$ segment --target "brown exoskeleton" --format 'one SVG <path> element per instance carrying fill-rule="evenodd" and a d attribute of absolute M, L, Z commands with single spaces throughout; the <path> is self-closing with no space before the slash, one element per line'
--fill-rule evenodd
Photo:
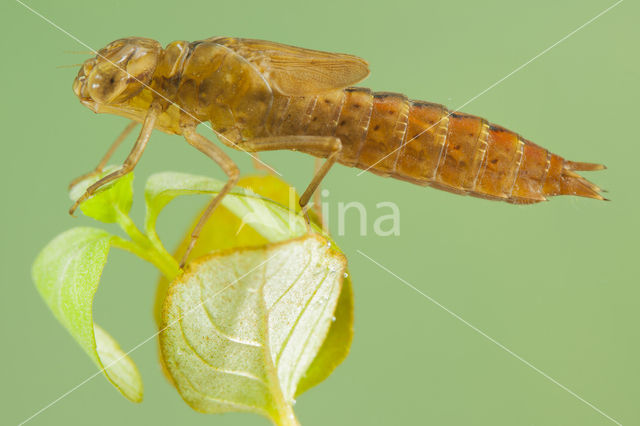
<path fill-rule="evenodd" d="M 301 197 L 300 202 L 303 209 L 334 162 L 392 177 L 457 193 L 518 204 L 536 203 L 556 195 L 575 195 L 603 200 L 598 187 L 577 174 L 578 170 L 602 170 L 603 165 L 568 161 L 510 131 L 478 117 L 448 110 L 442 105 L 410 100 L 402 94 L 373 92 L 365 88 L 349 87 L 369 75 L 367 62 L 355 56 L 310 50 L 266 41 L 218 37 L 195 42 L 175 41 L 163 49 L 156 40 L 133 37 L 114 41 L 84 63 L 73 84 L 74 91 L 82 103 L 97 113 L 117 114 L 133 120 L 116 140 L 96 169 L 101 170 L 113 152 L 138 121 L 142 123 L 142 129 L 131 152 L 121 168 L 94 183 L 73 206 L 71 212 L 100 187 L 132 171 L 141 156 L 153 129 L 184 136 L 185 140 L 220 165 L 229 178 L 225 186 L 210 203 L 192 232 L 191 243 L 183 259 L 187 257 L 208 217 L 237 181 L 239 172 L 232 160 L 218 147 L 195 130 L 199 123 L 209 121 L 222 142 L 231 147 L 251 152 L 288 149 L 326 159 Z"/>

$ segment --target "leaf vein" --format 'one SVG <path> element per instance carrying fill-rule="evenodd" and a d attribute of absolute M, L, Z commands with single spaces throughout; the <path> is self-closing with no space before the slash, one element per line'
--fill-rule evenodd
<path fill-rule="evenodd" d="M 257 412 L 264 415 L 270 419 L 270 414 L 264 409 L 260 407 L 252 405 L 224 399 L 220 398 L 213 397 L 200 391 L 188 378 L 185 374 L 180 371 L 179 373 L 185 381 L 191 388 L 195 392 L 199 394 L 206 399 L 213 401 L 220 404 L 228 405 L 232 407 L 236 407 L 244 410 Z"/>
<path fill-rule="evenodd" d="M 326 279 L 328 275 L 328 268 L 324 276 L 312 294 L 306 302 L 303 308 L 300 313 L 296 318 L 296 319 L 283 343 L 281 348 L 276 358 L 275 363 L 277 365 L 279 365 L 279 361 L 284 351 L 288 345 L 293 334 L 301 318 L 304 314 L 314 298 L 317 292 L 320 288 Z"/>
<path fill-rule="evenodd" d="M 326 310 L 333 298 L 328 297 L 323 308 L 322 313 L 316 320 L 311 332 L 308 335 L 301 349 L 295 362 L 294 366 L 291 370 L 290 378 L 289 383 L 291 383 L 293 379 L 294 374 L 300 362 L 300 360 L 306 349 L 312 336 L 314 336 L 317 328 L 320 323 L 320 321 L 324 316 Z M 331 287 L 329 294 L 330 296 L 333 292 L 334 288 L 338 283 L 340 281 L 336 281 Z"/>
<path fill-rule="evenodd" d="M 303 267 L 298 275 L 292 282 L 289 286 L 276 300 L 267 310 L 267 314 L 270 314 L 272 310 L 284 297 L 295 285 L 300 279 L 308 267 L 311 262 L 312 258 L 311 256 L 308 256 L 308 259 L 306 263 Z M 270 277 L 266 279 L 272 279 Z M 283 265 L 282 267 L 284 267 L 284 263 Z"/>
<path fill-rule="evenodd" d="M 200 299 L 201 305 L 211 325 L 215 332 L 223 338 L 235 343 L 253 347 L 262 347 L 262 344 L 260 342 L 248 341 L 243 340 L 229 335 L 223 332 L 215 321 L 212 314 L 207 307 L 205 298 L 203 299 L 204 286 L 201 280 L 199 278 L 200 294 Z"/>
<path fill-rule="evenodd" d="M 209 367 L 217 372 L 224 374 L 231 375 L 248 378 L 256 381 L 266 387 L 268 386 L 266 382 L 262 379 L 250 373 L 242 371 L 227 370 L 222 368 L 217 367 L 213 365 L 208 361 L 202 357 L 192 344 L 185 334 L 182 319 L 183 321 L 182 314 L 179 323 L 180 332 L 182 336 L 185 343 L 192 352 L 204 363 Z"/>

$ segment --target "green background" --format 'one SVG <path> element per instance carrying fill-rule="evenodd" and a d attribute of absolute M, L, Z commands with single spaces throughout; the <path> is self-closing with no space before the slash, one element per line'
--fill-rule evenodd
<path fill-rule="evenodd" d="M 572 160 L 604 162 L 610 169 L 587 176 L 609 190 L 610 203 L 564 197 L 529 207 L 466 198 L 336 166 L 326 180 L 331 222 L 339 202 L 360 201 L 368 207 L 368 236 L 360 236 L 355 211 L 348 216 L 346 235 L 335 237 L 348 256 L 355 287 L 356 333 L 350 357 L 326 382 L 299 398 L 295 408 L 302 425 L 606 425 L 612 422 L 356 252 L 364 252 L 624 425 L 640 424 L 638 242 L 640 236 L 638 180 L 639 8 L 637 1 L 627 0 L 465 107 L 464 111 L 489 118 Z M 614 3 L 610 0 L 570 1 L 404 1 L 379 2 L 317 1 L 110 1 L 106 2 L 29 0 L 27 4 L 94 49 L 122 36 L 151 36 L 164 44 L 176 39 L 195 40 L 219 34 L 260 38 L 317 49 L 354 53 L 369 60 L 373 72 L 364 85 L 458 107 Z M 122 117 L 95 115 L 75 99 L 70 86 L 78 68 L 55 68 L 83 61 L 87 56 L 67 54 L 85 48 L 16 2 L 5 0 L 0 7 L 2 154 L 2 209 L 0 327 L 2 335 L 0 378 L 0 424 L 17 424 L 93 374 L 96 368 L 49 312 L 30 281 L 30 266 L 38 251 L 59 232 L 92 221 L 68 216 L 67 182 L 93 167 L 126 122 Z M 145 380 L 145 401 L 137 406 L 123 399 L 102 376 L 94 378 L 31 421 L 33 425 L 189 424 L 266 425 L 267 421 L 252 414 L 201 415 L 188 408 L 159 372 L 155 343 L 150 342 L 131 354 Z M 155 332 L 150 310 L 157 271 L 133 256 L 113 250 L 95 304 L 97 319 L 127 350 Z M 134 218 L 143 219 L 142 187 L 149 174 L 172 169 L 223 178 L 222 172 L 178 137 L 155 133 L 137 172 Z M 176 244 L 203 200 L 181 200 L 160 217 L 161 235 L 170 248 Z M 313 160 L 300 154 L 276 152 L 261 156 L 301 190 L 311 178 Z M 401 236 L 375 237 L 372 222 L 387 210 L 374 207 L 382 201 L 395 201 L 401 210 Z M 230 153 L 246 174 L 252 171 L 250 159 L 241 152 Z"/>

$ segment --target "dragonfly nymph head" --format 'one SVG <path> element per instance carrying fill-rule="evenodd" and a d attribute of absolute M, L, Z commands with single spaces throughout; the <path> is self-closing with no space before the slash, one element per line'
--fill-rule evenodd
<path fill-rule="evenodd" d="M 125 101 L 138 93 L 151 81 L 162 50 L 161 45 L 156 41 L 151 39 L 135 37 L 131 37 L 114 41 L 99 51 L 95 57 L 85 61 L 73 83 L 73 90 L 83 104 L 94 110 L 100 105 L 116 104 Z"/>

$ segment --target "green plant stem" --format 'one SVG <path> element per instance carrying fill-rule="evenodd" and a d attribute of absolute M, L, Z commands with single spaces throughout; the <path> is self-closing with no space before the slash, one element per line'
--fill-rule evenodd
<path fill-rule="evenodd" d="M 300 426 L 300 424 L 296 418 L 294 413 L 290 405 L 285 403 L 278 409 L 278 417 L 274 419 L 275 425 L 278 426 Z"/>
<path fill-rule="evenodd" d="M 158 268 L 170 283 L 179 274 L 180 270 L 177 262 L 164 248 L 157 238 L 153 241 L 139 230 L 128 215 L 118 210 L 118 215 L 117 222 L 125 232 L 131 239 L 130 241 L 116 236 L 111 243 L 115 246 L 128 251 L 149 262 Z"/>
<path fill-rule="evenodd" d="M 153 245 L 162 247 L 162 251 L 166 252 L 162 243 L 158 235 L 156 230 L 156 226 L 157 216 L 152 217 L 154 218 L 149 218 L 149 212 L 147 212 L 147 217 L 145 220 L 145 233 L 147 237 Z"/>

